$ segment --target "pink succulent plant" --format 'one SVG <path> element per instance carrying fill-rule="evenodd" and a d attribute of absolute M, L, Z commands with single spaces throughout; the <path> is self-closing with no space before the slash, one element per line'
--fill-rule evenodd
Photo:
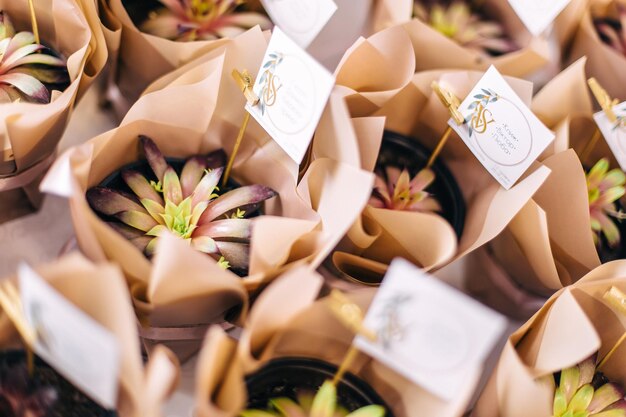
<path fill-rule="evenodd" d="M 225 268 L 230 267 L 237 271 L 248 270 L 249 246 L 252 233 L 252 220 L 245 216 L 254 212 L 260 203 L 277 195 L 275 191 L 263 185 L 242 186 L 218 195 L 218 186 L 224 167 L 206 169 L 214 163 L 209 164 L 208 160 L 218 160 L 222 167 L 226 156 L 220 151 L 205 157 L 192 157 L 187 160 L 180 175 L 169 165 L 155 143 L 149 137 L 141 136 L 140 140 L 148 163 L 157 180 L 149 180 L 137 171 L 124 169 L 121 174 L 123 180 L 132 191 L 132 196 L 115 189 L 98 186 L 88 190 L 87 198 L 94 211 L 115 220 L 108 223 L 149 256 L 153 255 L 157 239 L 164 233 L 170 233 L 188 242 L 190 246 L 213 257 Z"/>
<path fill-rule="evenodd" d="M 140 27 L 144 32 L 168 39 L 181 41 L 209 40 L 227 37 L 231 38 L 257 25 L 264 29 L 268 29 L 272 26 L 270 20 L 260 13 L 248 11 L 239 11 L 238 8 L 244 5 L 247 0 L 159 0 L 164 7 L 150 14 L 148 18 Z"/>
<path fill-rule="evenodd" d="M 446 1 L 415 0 L 414 5 L 414 16 L 425 22 L 440 33 L 465 47 L 470 48 L 487 55 L 501 55 L 518 49 L 514 42 L 507 37 L 501 24 L 494 21 L 485 20 L 481 15 L 473 10 L 469 1 L 460 0 Z"/>
<path fill-rule="evenodd" d="M 620 220 L 626 218 L 626 214 L 617 209 L 616 202 L 623 196 L 626 191 L 624 185 L 626 182 L 626 175 L 619 169 L 613 169 L 609 171 L 609 161 L 604 158 L 599 160 L 587 174 L 587 182 L 589 201 L 589 206 L 591 221 L 591 227 L 594 233 L 594 240 L 598 246 L 600 242 L 600 236 L 604 235 L 610 247 L 614 247 L 620 243 L 621 238 L 619 229 L 612 218 Z"/>
<path fill-rule="evenodd" d="M 50 90 L 55 88 L 62 89 L 70 82 L 65 60 L 53 55 L 49 49 L 42 45 L 36 43 L 34 35 L 30 32 L 25 31 L 16 33 L 8 17 L 4 12 L 0 11 L 0 103 L 8 103 L 18 101 L 23 101 L 39 103 L 49 103 L 51 98 Z"/>
<path fill-rule="evenodd" d="M 372 207 L 406 211 L 435 212 L 441 211 L 441 207 L 438 201 L 429 192 L 425 191 L 432 183 L 435 179 L 435 175 L 431 169 L 422 169 L 412 180 L 407 169 L 401 170 L 394 166 L 388 166 L 383 170 L 377 170 L 375 180 L 374 188 L 369 203 Z"/>

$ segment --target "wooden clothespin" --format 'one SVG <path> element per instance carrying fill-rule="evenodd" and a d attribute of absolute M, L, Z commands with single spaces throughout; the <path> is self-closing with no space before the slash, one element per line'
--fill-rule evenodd
<path fill-rule="evenodd" d="M 38 337 L 37 330 L 31 327 L 24 315 L 23 307 L 20 296 L 17 289 L 13 283 L 8 280 L 0 284 L 0 306 L 14 325 L 24 343 L 27 356 L 27 365 L 29 374 L 32 375 L 34 371 L 34 355 L 33 350 Z"/>
<path fill-rule="evenodd" d="M 364 326 L 364 316 L 362 311 L 359 306 L 349 300 L 344 294 L 337 290 L 333 290 L 330 295 L 330 304 L 331 310 L 340 321 L 355 334 L 360 335 L 372 341 L 377 341 L 377 334 Z M 333 379 L 332 383 L 336 386 L 341 380 L 355 359 L 358 353 L 358 349 L 352 344 L 345 356 L 338 370 Z"/>
<path fill-rule="evenodd" d="M 626 295 L 620 290 L 616 287 L 612 286 L 603 296 L 604 300 L 606 301 L 620 313 L 626 315 Z M 626 339 L 626 331 L 599 363 L 598 368 L 601 368 L 608 360 L 617 350 Z"/>
<path fill-rule="evenodd" d="M 606 90 L 598 83 L 594 77 L 588 79 L 588 84 L 596 100 L 611 123 L 615 123 L 617 120 L 617 116 L 612 108 L 620 102 L 616 99 L 612 99 Z M 596 127 L 594 134 L 584 147 L 580 155 L 580 160 L 584 162 L 589 156 L 592 151 L 595 147 L 598 141 L 602 135 L 600 130 Z"/>
<path fill-rule="evenodd" d="M 444 88 L 437 82 L 433 80 L 431 87 L 442 103 L 448 110 L 455 123 L 461 125 L 465 122 L 464 118 L 458 109 L 461 103 L 459 99 L 452 93 Z M 431 168 L 437 158 L 443 149 L 452 132 L 452 128 L 448 125 L 427 163 L 426 168 Z"/>
<path fill-rule="evenodd" d="M 238 70 L 234 69 L 231 74 L 246 99 L 247 103 L 253 106 L 257 105 L 259 101 L 259 97 L 253 92 L 254 78 L 249 74 L 247 70 L 243 70 L 243 72 L 239 72 Z M 235 158 L 238 152 L 250 119 L 250 114 L 246 110 L 243 122 L 238 134 L 234 147 L 227 165 L 222 178 L 222 187 L 225 187 L 229 178 Z"/>

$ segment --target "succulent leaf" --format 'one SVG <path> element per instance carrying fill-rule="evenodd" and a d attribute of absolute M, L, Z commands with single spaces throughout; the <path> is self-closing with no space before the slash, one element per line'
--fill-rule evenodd
<path fill-rule="evenodd" d="M 153 140 L 146 136 L 140 135 L 139 137 L 146 159 L 152 170 L 156 176 L 159 182 L 162 182 L 165 172 L 168 167 L 168 165 L 163 155 Z"/>
<path fill-rule="evenodd" d="M 87 191 L 86 197 L 91 207 L 95 210 L 106 215 L 114 215 L 121 212 L 130 211 L 141 211 L 143 207 L 131 199 L 114 190 L 102 187 L 96 187 Z"/>
<path fill-rule="evenodd" d="M 224 214 L 239 207 L 264 201 L 277 195 L 275 191 L 268 187 L 261 185 L 248 185 L 227 192 L 211 202 L 205 211 L 200 221 L 201 223 L 205 223 L 211 221 Z"/>

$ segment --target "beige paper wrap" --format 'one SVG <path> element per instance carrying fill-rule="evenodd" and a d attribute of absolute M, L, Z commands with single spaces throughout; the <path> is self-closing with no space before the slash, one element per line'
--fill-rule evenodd
<path fill-rule="evenodd" d="M 0 222 L 10 220 L 40 207 L 42 200 L 37 191 L 38 184 L 52 161 L 58 143 L 62 136 L 76 101 L 81 97 L 102 69 L 107 59 L 107 50 L 98 19 L 96 5 L 93 0 L 43 0 L 34 2 L 42 42 L 59 52 L 67 59 L 67 67 L 71 82 L 65 91 L 52 93 L 52 100 L 50 104 L 20 103 L 3 104 L 0 109 Z M 32 31 L 28 1 L 1 0 L 0 9 L 7 13 L 18 31 Z"/>
<path fill-rule="evenodd" d="M 100 13 L 107 37 L 108 48 L 113 51 L 116 59 L 111 61 L 109 84 L 106 92 L 107 98 L 113 106 L 116 114 L 121 120 L 129 109 L 137 100 L 147 86 L 162 76 L 205 54 L 226 44 L 228 39 L 185 42 L 174 41 L 142 32 L 133 22 L 121 0 L 100 0 Z M 255 0 L 253 7 L 260 8 Z"/>
<path fill-rule="evenodd" d="M 124 278 L 119 267 L 109 263 L 96 264 L 92 263 L 78 253 L 73 253 L 52 263 L 36 269 L 37 273 L 70 302 L 114 334 L 119 342 L 121 355 L 117 412 L 123 417 L 161 416 L 161 407 L 178 384 L 179 375 L 178 362 L 171 351 L 163 347 L 157 348 L 147 365 L 143 366 L 136 323 Z M 0 346 L 11 347 L 20 344 L 18 335 L 7 316 L 0 314 Z"/>
<path fill-rule="evenodd" d="M 479 247 L 498 235 L 529 200 L 548 176 L 550 170 L 536 163 L 519 183 L 509 190 L 504 190 L 482 166 L 454 132 L 440 157 L 452 172 L 462 192 L 466 205 L 465 227 L 460 241 L 447 221 L 438 215 L 414 212 L 398 212 L 367 207 L 360 218 L 351 228 L 332 258 L 334 266 L 346 276 L 362 281 L 379 282 L 388 264 L 394 257 L 401 256 L 428 270 L 439 268 Z M 327 152 L 348 163 L 357 163 L 353 160 L 341 159 L 346 155 L 357 155 L 363 169 L 373 170 L 381 143 L 380 131 L 384 122 L 383 128 L 416 138 L 429 149 L 434 149 L 447 124 L 449 114 L 430 87 L 433 81 L 438 81 L 463 99 L 483 74 L 470 71 L 428 71 L 415 73 L 417 59 L 413 51 L 410 38 L 400 26 L 382 31 L 368 39 L 361 39 L 346 54 L 336 72 L 338 89 L 345 97 L 350 114 L 358 118 L 373 116 L 379 117 L 380 127 L 357 141 L 340 145 L 343 149 L 356 148 L 359 152 Z M 525 102 L 530 103 L 532 95 L 532 83 L 508 77 L 509 83 Z M 360 71 L 365 62 L 369 63 L 367 72 Z"/>
<path fill-rule="evenodd" d="M 501 73 L 517 77 L 526 77 L 546 66 L 551 58 L 558 58 L 559 54 L 552 55 L 546 37 L 533 37 L 526 28 L 506 1 L 494 0 L 484 0 L 483 8 L 488 11 L 489 17 L 503 25 L 504 30 L 516 44 L 520 46 L 518 50 L 496 57 L 492 57 L 481 54 L 474 50 L 462 46 L 455 41 L 440 33 L 419 19 L 413 17 L 413 0 L 378 0 L 373 9 L 373 31 L 377 32 L 393 26 L 401 26 L 411 37 L 417 58 L 417 71 L 441 69 L 461 69 L 482 71 L 494 64 Z M 571 35 L 572 27 L 583 12 L 577 5 L 586 0 L 576 0 L 568 8 L 569 12 L 558 25 L 557 38 L 561 39 Z"/>
<path fill-rule="evenodd" d="M 351 344 L 354 334 L 341 324 L 330 310 L 328 297 L 314 302 L 322 283 L 321 276 L 303 269 L 295 269 L 275 281 L 259 298 L 252 309 L 238 343 L 227 337 L 221 329 L 213 328 L 209 331 L 199 358 L 196 375 L 196 410 L 198 417 L 235 417 L 246 405 L 245 375 L 252 373 L 274 358 L 285 357 L 300 357 L 313 358 L 339 365 Z M 431 415 L 441 417 L 457 417 L 462 415 L 475 389 L 481 371 L 470 376 L 470 381 L 453 401 L 445 402 L 400 376 L 382 364 L 363 354 L 359 354 L 349 371 L 363 379 L 376 391 L 391 409 L 396 417 Z M 366 311 L 375 293 L 374 289 L 366 288 L 350 293 L 349 298 Z"/>
<path fill-rule="evenodd" d="M 556 133 L 556 140 L 539 158 L 553 172 L 536 194 L 515 217 L 506 229 L 476 256 L 481 259 L 471 262 L 466 274 L 469 291 L 499 310 L 519 319 L 527 319 L 540 307 L 541 301 L 559 289 L 575 282 L 600 264 L 591 232 L 585 171 L 575 151 L 581 152 L 593 134 L 592 103 L 586 81 L 585 60 L 581 59 L 570 66 L 541 90 L 533 100 L 532 109 L 539 118 Z M 611 155 L 605 142 L 600 140 L 585 163 L 589 168 L 602 156 Z"/>
<path fill-rule="evenodd" d="M 496 369 L 492 375 L 473 412 L 473 417 L 551 417 L 554 392 L 553 373 L 581 362 L 599 350 L 599 358 L 603 358 L 626 330 L 626 318 L 603 299 L 603 295 L 613 286 L 626 291 L 626 261 L 615 261 L 598 267 L 573 285 L 559 291 L 545 304 L 543 308 L 509 338 L 505 346 Z M 626 366 L 624 353 L 626 345 L 622 344 L 619 348 L 600 369 L 611 381 L 622 385 L 626 384 Z"/>
<path fill-rule="evenodd" d="M 138 134 L 150 136 L 167 157 L 186 157 L 223 148 L 230 153 L 244 115 L 244 98 L 231 77 L 232 69 L 259 68 L 266 45 L 265 35 L 257 27 L 231 41 L 224 41 L 224 46 L 156 82 L 129 112 L 122 125 L 64 154 L 50 172 L 43 186 L 46 191 L 69 197 L 73 221 L 79 246 L 93 260 L 113 260 L 122 267 L 131 288 L 137 313 L 147 329 L 202 325 L 190 340 L 169 341 L 182 358 L 199 346 L 207 324 L 221 320 L 226 312 L 236 306 L 246 310 L 249 293 L 254 293 L 283 271 L 300 264 L 315 269 L 343 236 L 367 202 L 373 181 L 371 172 L 326 158 L 316 159 L 298 185 L 298 167 L 254 121 L 250 123 L 232 171 L 233 178 L 241 184 L 263 184 L 277 191 L 279 196 L 265 203 L 265 215 L 255 219 L 251 247 L 249 276 L 241 278 L 230 271 L 222 270 L 212 258 L 194 250 L 181 240 L 172 237 L 160 239 L 155 257 L 150 261 L 129 242 L 103 222 L 89 207 L 85 198 L 85 191 L 101 182 L 107 175 L 138 158 Z M 339 140 L 343 129 L 331 129 L 325 134 L 336 135 L 326 140 Z"/>
<path fill-rule="evenodd" d="M 600 38 L 593 24 L 593 18 L 606 16 L 618 18 L 615 0 L 589 0 L 589 5 L 576 32 L 569 58 L 570 62 L 584 56 L 588 57 L 587 72 L 590 77 L 595 77 L 611 96 L 617 98 L 620 102 L 626 99 L 626 77 L 623 70 L 626 65 L 626 57 L 603 42 Z"/>

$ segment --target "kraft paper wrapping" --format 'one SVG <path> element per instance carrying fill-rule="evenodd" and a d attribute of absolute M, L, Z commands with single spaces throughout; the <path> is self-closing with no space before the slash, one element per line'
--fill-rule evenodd
<path fill-rule="evenodd" d="M 600 264 L 591 232 L 585 171 L 574 149 L 580 152 L 592 136 L 592 100 L 586 83 L 585 60 L 581 59 L 573 64 L 542 89 L 533 99 L 532 110 L 545 124 L 556 132 L 556 141 L 538 158 L 553 172 L 535 195 L 515 217 L 506 229 L 479 255 L 483 262 L 473 262 L 467 274 L 471 291 L 509 315 L 524 319 L 532 315 L 538 306 L 537 299 L 549 296 L 557 290 L 576 281 Z M 587 167 L 591 166 L 602 156 L 611 155 L 605 142 L 601 139 L 586 163 Z M 563 190 L 567 190 L 567 198 L 563 199 Z M 535 300 L 530 305 L 526 302 L 528 298 Z M 505 291 L 503 286 L 511 287 Z"/>
<path fill-rule="evenodd" d="M 198 360 L 196 388 L 196 410 L 199 417 L 219 416 L 224 417 L 235 417 L 246 405 L 247 397 L 244 376 L 254 372 L 272 359 L 282 357 L 304 357 L 320 359 L 339 366 L 352 341 L 354 335 L 336 319 L 330 310 L 327 298 L 314 301 L 322 284 L 321 276 L 303 269 L 291 271 L 274 282 L 259 298 L 252 309 L 238 342 L 227 337 L 221 329 L 214 327 L 208 333 Z M 423 415 L 434 415 L 444 417 L 455 417 L 463 415 L 480 375 L 480 370 L 471 376 L 470 381 L 453 401 L 445 402 L 393 372 L 382 364 L 363 354 L 359 355 L 349 370 L 367 382 L 376 391 L 392 410 L 396 417 L 405 417 Z M 366 311 L 375 293 L 374 289 L 366 288 L 350 293 L 349 298 Z"/>
<path fill-rule="evenodd" d="M 69 301 L 114 334 L 120 344 L 121 359 L 119 381 L 118 405 L 117 410 L 121 417 L 162 416 L 161 407 L 176 387 L 179 377 L 178 361 L 168 349 L 161 347 L 156 349 L 148 364 L 144 367 L 141 356 L 136 321 L 123 275 L 118 267 L 109 263 L 94 264 L 78 253 L 72 253 L 52 263 L 36 269 L 37 273 Z M 1 312 L 0 319 L 0 345 L 6 347 L 14 346 L 20 344 L 18 335 L 8 318 Z M 9 278 L 18 282 L 16 277 Z"/>
<path fill-rule="evenodd" d="M 397 212 L 367 207 L 360 218 L 353 225 L 333 256 L 334 267 L 347 276 L 361 280 L 379 281 L 393 257 L 402 256 L 428 270 L 436 269 L 467 254 L 497 236 L 529 200 L 548 176 L 549 169 L 536 163 L 518 184 L 508 191 L 503 190 L 471 153 L 454 132 L 440 157 L 452 172 L 463 194 L 467 209 L 464 231 L 459 242 L 452 228 L 442 217 L 432 214 L 412 212 Z M 428 71 L 414 73 L 418 61 L 413 52 L 410 38 L 400 26 L 382 31 L 368 39 L 361 39 L 346 54 L 336 72 L 338 89 L 345 97 L 350 114 L 356 117 L 376 116 L 386 119 L 383 128 L 416 138 L 429 149 L 434 149 L 447 124 L 449 114 L 430 87 L 432 81 L 439 81 L 459 97 L 465 97 L 483 73 L 468 71 Z M 341 147 L 358 149 L 362 169 L 373 170 L 381 143 L 380 127 L 376 132 Z M 508 77 L 511 85 L 525 102 L 530 103 L 532 95 L 532 83 Z M 360 71 L 363 62 L 372 62 L 367 73 Z M 338 152 L 335 158 L 341 158 L 348 152 Z M 356 163 L 346 158 L 341 161 Z"/>
<path fill-rule="evenodd" d="M 74 104 L 82 95 L 105 64 L 107 55 L 103 36 L 97 23 L 95 4 L 90 0 L 42 0 L 34 3 L 42 42 L 50 45 L 66 58 L 71 84 L 64 92 L 53 94 L 51 103 L 44 105 L 24 102 L 1 106 L 0 115 L 2 121 L 1 139 L 4 144 L 4 149 L 10 149 L 15 160 L 16 169 L 11 175 L 17 174 L 41 161 L 53 153 L 62 135 Z M 0 4 L 0 8 L 8 14 L 18 30 L 31 30 L 28 2 L 2 0 Z"/>
<path fill-rule="evenodd" d="M 626 65 L 626 57 L 603 42 L 600 38 L 593 24 L 593 18 L 609 16 L 617 18 L 616 0 L 589 0 L 589 6 L 586 10 L 576 33 L 569 56 L 570 62 L 583 56 L 588 57 L 587 68 L 588 75 L 596 78 L 612 97 L 618 98 L 620 102 L 626 99 L 626 80 L 623 69 Z"/>
<path fill-rule="evenodd" d="M 115 59 L 111 61 L 109 84 L 107 94 L 107 98 L 112 104 L 117 116 L 121 119 L 140 96 L 146 87 L 158 78 L 205 54 L 226 44 L 228 39 L 186 42 L 173 41 L 142 32 L 133 22 L 121 0 L 100 0 L 100 14 L 107 33 L 107 42 L 109 49 L 113 51 Z"/>
<path fill-rule="evenodd" d="M 473 412 L 473 417 L 517 417 L 528 416 L 551 417 L 554 392 L 553 373 L 579 363 L 599 350 L 599 358 L 603 358 L 626 330 L 626 320 L 620 312 L 614 310 L 602 297 L 613 285 L 623 291 L 626 287 L 626 261 L 615 261 L 598 267 L 573 285 L 559 291 L 526 323 L 508 339 L 496 369 L 492 375 Z M 624 385 L 626 381 L 624 352 L 626 348 L 623 343 L 600 370 L 612 381 Z"/>
<path fill-rule="evenodd" d="M 185 157 L 223 148 L 230 153 L 244 115 L 245 99 L 231 78 L 232 69 L 259 68 L 266 45 L 266 36 L 257 28 L 225 43 L 223 47 L 155 83 L 130 111 L 121 126 L 65 153 L 54 166 L 43 184 L 43 190 L 68 197 L 79 246 L 88 257 L 95 260 L 114 260 L 123 269 L 134 298 L 136 311 L 143 324 L 152 328 L 204 325 L 220 320 L 232 307 L 240 307 L 245 316 L 249 293 L 254 293 L 285 270 L 301 264 L 313 269 L 319 265 L 346 232 L 367 202 L 373 181 L 372 174 L 352 166 L 325 158 L 316 159 L 298 184 L 298 167 L 254 121 L 250 123 L 232 171 L 233 178 L 241 184 L 263 184 L 277 191 L 279 196 L 265 203 L 265 215 L 255 218 L 251 247 L 249 276 L 242 278 L 218 267 L 213 259 L 190 248 L 186 243 L 173 237 L 160 240 L 152 262 L 101 220 L 89 207 L 85 198 L 85 190 L 101 182 L 109 174 L 138 158 L 138 134 L 150 136 L 166 156 Z M 177 351 L 182 357 L 197 348 L 201 340 L 202 336 L 190 341 L 170 341 L 170 347 L 178 344 Z"/>
<path fill-rule="evenodd" d="M 483 71 L 493 64 L 504 74 L 519 77 L 526 77 L 546 66 L 550 58 L 549 44 L 545 37 L 534 37 L 530 34 L 507 2 L 495 0 L 484 0 L 484 9 L 488 10 L 489 16 L 503 25 L 505 31 L 521 49 L 495 57 L 483 55 L 471 49 L 464 47 L 432 28 L 427 24 L 416 18 L 412 18 L 413 12 L 413 2 L 409 0 L 379 0 L 373 10 L 373 30 L 378 31 L 395 26 L 402 27 L 411 38 L 417 59 L 416 63 L 418 71 L 441 69 L 461 69 Z M 571 27 L 582 11 L 574 6 L 569 6 L 576 13 L 560 25 L 563 29 L 559 31 L 559 37 L 563 37 L 571 32 Z"/>

